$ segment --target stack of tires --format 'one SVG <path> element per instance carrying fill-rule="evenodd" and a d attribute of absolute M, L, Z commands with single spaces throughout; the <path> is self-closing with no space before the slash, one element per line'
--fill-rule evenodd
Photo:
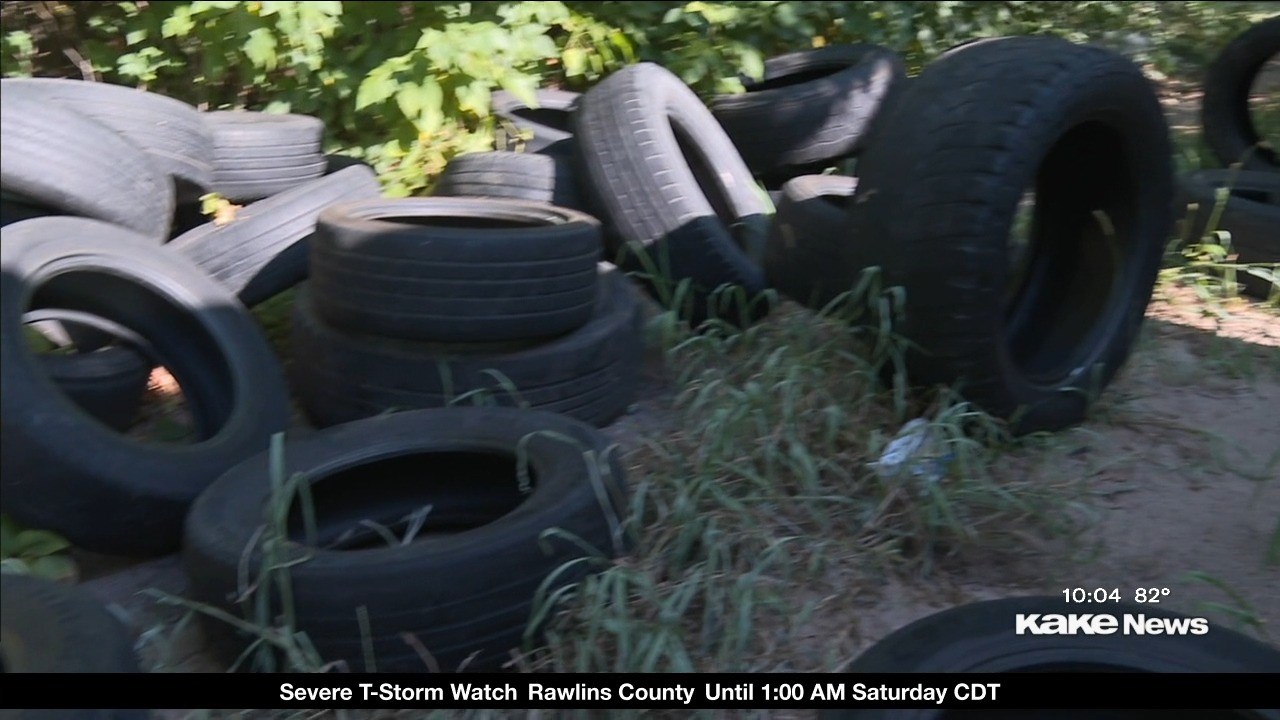
<path fill-rule="evenodd" d="M 591 215 L 548 204 L 505 199 L 434 197 L 345 203 L 328 208 L 321 216 L 312 250 L 310 279 L 295 304 L 293 383 L 304 410 L 316 425 L 326 426 L 395 410 L 444 407 L 453 404 L 496 404 L 547 410 L 603 426 L 627 409 L 634 397 L 642 351 L 640 304 L 625 277 L 600 263 L 600 225 Z"/>
<path fill-rule="evenodd" d="M 1209 69 L 1205 79 L 1202 115 L 1205 141 L 1226 169 L 1193 171 L 1182 178 L 1179 211 L 1187 214 L 1182 239 L 1192 243 L 1207 239 L 1217 245 L 1224 242 L 1212 234 L 1223 230 L 1238 263 L 1250 266 L 1236 273 L 1244 294 L 1263 299 L 1280 297 L 1280 137 L 1262 137 L 1257 120 L 1251 115 L 1250 94 L 1266 92 L 1257 89 L 1264 67 L 1280 55 L 1280 15 L 1255 25 L 1224 48 Z M 1218 199 L 1225 190 L 1225 200 Z"/>

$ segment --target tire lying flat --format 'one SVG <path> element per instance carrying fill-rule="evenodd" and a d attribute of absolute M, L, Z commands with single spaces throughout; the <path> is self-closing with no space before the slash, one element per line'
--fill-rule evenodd
<path fill-rule="evenodd" d="M 688 280 L 692 289 L 678 310 L 696 323 L 713 316 L 744 326 L 768 311 L 760 295 L 767 287 L 758 263 L 768 231 L 767 207 L 750 172 L 722 128 L 693 92 L 677 77 L 653 63 L 639 63 L 615 72 L 582 97 L 575 117 L 578 161 L 591 204 L 602 221 L 612 228 L 610 253 L 621 268 L 645 275 L 650 291 L 669 307 L 677 301 L 672 296 L 678 284 Z M 716 297 L 713 293 L 726 284 L 742 289 L 740 293 Z"/>
<path fill-rule="evenodd" d="M 7 191 L 62 214 L 98 219 L 133 230 L 157 244 L 166 241 L 175 205 L 174 183 L 154 166 L 150 155 L 111 128 L 75 110 L 51 103 L 27 87 L 6 88 L 0 111 L 0 182 Z"/>
<path fill-rule="evenodd" d="M 327 162 L 321 151 L 324 128 L 322 121 L 308 116 L 245 111 L 218 111 L 204 113 L 203 118 L 214 142 L 213 161 L 214 165 L 213 190 L 235 202 L 254 201 L 280 193 L 320 177 L 326 173 Z"/>
<path fill-rule="evenodd" d="M 1204 170 L 1191 173 L 1181 178 L 1179 209 L 1193 204 L 1197 207 L 1188 214 L 1188 224 L 1182 236 L 1191 242 L 1199 242 L 1211 229 L 1229 232 L 1232 251 L 1238 254 L 1237 263 L 1269 264 L 1274 275 L 1280 279 L 1280 173 L 1221 170 Z M 1243 286 L 1243 293 L 1266 300 L 1277 290 L 1273 282 L 1261 276 L 1237 271 L 1237 279 Z M 1216 227 L 1208 227 L 1217 203 L 1217 190 L 1224 187 L 1232 189 L 1220 214 Z"/>
<path fill-rule="evenodd" d="M 544 203 L 572 209 L 584 209 L 584 204 L 578 191 L 570 159 L 566 156 L 495 151 L 463 155 L 452 159 L 437 183 L 433 195 L 440 196 L 504 198 Z"/>
<path fill-rule="evenodd" d="M 302 408 L 316 425 L 327 426 L 396 410 L 445 407 L 452 401 L 468 405 L 483 400 L 501 405 L 527 404 L 534 409 L 545 409 L 603 427 L 623 412 L 634 399 L 643 352 L 640 305 L 631 284 L 617 271 L 608 271 L 599 279 L 600 293 L 590 320 L 577 330 L 551 340 L 509 344 L 455 345 L 414 342 L 339 331 L 317 318 L 311 286 L 299 293 L 294 310 L 293 341 L 297 357 L 308 359 L 291 367 L 293 385 Z"/>
<path fill-rule="evenodd" d="M 849 277 L 869 266 L 881 266 L 884 285 L 905 288 L 905 319 L 895 329 L 918 348 L 907 355 L 910 380 L 918 385 L 959 382 L 963 396 L 993 414 L 1010 418 L 1014 432 L 1058 429 L 1083 420 L 1090 399 L 1103 389 L 1126 359 L 1142 322 L 1171 229 L 1173 190 L 1169 133 L 1156 95 L 1136 64 L 1114 53 L 1041 36 L 990 40 L 961 47 L 929 66 L 904 92 L 875 143 L 862 154 L 851 216 L 859 241 L 850 248 Z M 1023 246 L 1010 242 L 1028 190 L 1034 190 L 1035 212 Z"/>
<path fill-rule="evenodd" d="M 213 179 L 213 139 L 198 110 L 184 102 L 155 93 L 107 83 L 53 78 L 15 78 L 3 80 L 3 89 L 21 88 L 89 117 L 112 129 L 146 152 L 155 168 L 172 179 L 179 202 L 197 199 L 211 187 Z"/>
<path fill-rule="evenodd" d="M 197 494 L 228 467 L 267 447 L 270 436 L 288 425 L 288 407 L 282 371 L 255 322 L 231 294 L 181 258 L 157 251 L 134 233 L 106 223 L 86 219 L 61 217 L 36 219 L 4 228 L 0 237 L 0 336 L 0 370 L 5 390 L 0 400 L 0 501 L 8 514 L 26 525 L 54 530 L 84 549 L 113 554 L 161 554 L 177 548 L 184 511 Z M 44 307 L 78 311 L 113 321 L 140 334 L 178 381 L 198 426 L 200 439 L 188 445 L 142 443 L 122 436 L 87 415 L 55 387 L 21 339 L 24 313 Z"/>
<path fill-rule="evenodd" d="M 849 666 L 850 673 L 986 673 L 1029 672 L 1056 667 L 1059 672 L 1194 672 L 1227 673 L 1280 671 L 1280 651 L 1238 633 L 1213 625 L 1206 635 L 1089 635 L 1051 636 L 1014 634 L 1014 618 L 1019 614 L 1084 613 L 1119 615 L 1128 613 L 1175 620 L 1184 616 L 1149 605 L 1137 606 L 1125 603 L 1064 603 L 1060 596 L 1010 598 L 969 604 L 936 613 L 901 628 L 867 650 Z M 1154 720 L 1167 717 L 1208 720 L 1279 720 L 1280 712 L 1269 710 L 1226 712 L 1197 711 L 1186 715 L 1141 710 L 1110 711 L 983 710 L 983 717 L 1011 720 L 1031 720 L 1035 718 L 1096 720 Z M 831 720 L 940 720 L 953 712 L 935 709 L 866 709 L 823 712 L 822 717 Z"/>
<path fill-rule="evenodd" d="M 625 508 L 625 479 L 603 436 L 588 426 L 553 414 L 498 408 L 456 408 L 381 416 L 337 427 L 287 444 L 284 454 L 287 474 L 306 474 L 315 510 L 314 545 L 307 542 L 296 503 L 291 515 L 289 555 L 304 560 L 290 567 L 296 622 L 326 661 L 345 661 L 351 670 L 367 670 L 358 610 L 367 610 L 370 644 L 378 671 L 424 671 L 431 666 L 403 637 L 411 634 L 441 670 L 498 668 L 523 644 L 541 584 L 566 563 L 585 554 L 578 544 L 547 531 L 557 527 L 608 557 L 625 550 L 617 523 Z M 238 592 L 241 560 L 257 535 L 269 496 L 268 461 L 264 454 L 232 469 L 199 498 L 188 517 L 183 557 L 195 597 L 238 613 L 226 600 Z M 407 514 L 430 506 L 425 523 L 413 542 L 391 546 L 358 522 L 370 519 L 404 536 Z M 577 580 L 600 564 L 579 562 L 551 581 L 549 590 Z M 234 638 L 225 623 L 209 623 L 209 633 L 237 652 L 252 638 Z M 520 455 L 527 458 L 532 487 L 526 492 L 517 471 Z M 351 529 L 344 545 L 331 547 Z"/>
<path fill-rule="evenodd" d="M 822 308 L 839 294 L 849 290 L 854 281 L 845 270 L 847 245 L 856 241 L 851 232 L 848 203 L 857 188 L 857 179 L 838 175 L 814 175 L 795 178 L 785 183 L 776 204 L 776 213 L 764 255 L 763 266 L 770 285 L 794 300 L 812 308 Z"/>
<path fill-rule="evenodd" d="M 1202 113 L 1205 140 L 1221 162 L 1228 166 L 1244 161 L 1245 169 L 1280 171 L 1280 138 L 1269 138 L 1271 147 L 1258 146 L 1261 137 L 1250 113 L 1249 98 L 1254 81 L 1268 60 L 1280 54 L 1280 17 L 1275 17 L 1256 25 L 1233 40 L 1211 64 L 1205 79 Z"/>
<path fill-rule="evenodd" d="M 836 45 L 782 55 L 766 61 L 762 80 L 744 83 L 746 93 L 714 97 L 711 107 L 713 113 L 737 147 L 746 163 L 755 173 L 770 174 L 789 168 L 819 168 L 856 153 L 862 147 L 882 104 L 905 78 L 905 66 L 897 54 L 887 48 L 870 44 Z"/>
<path fill-rule="evenodd" d="M 311 296 L 317 316 L 337 329 L 357 333 L 436 342 L 499 342 L 558 336 L 580 327 L 591 318 L 597 295 L 597 264 L 601 253 L 600 224 L 590 215 L 541 203 L 491 199 L 434 197 L 356 202 L 333 206 L 321 214 L 312 255 Z"/>
<path fill-rule="evenodd" d="M 238 210 L 234 220 L 222 225 L 212 222 L 201 225 L 176 238 L 165 247 L 167 251 L 180 252 L 237 295 L 246 306 L 256 305 L 299 283 L 307 276 L 310 239 L 316 227 L 318 217 L 325 208 L 344 201 L 379 197 L 381 190 L 373 171 L 366 166 L 354 166 L 303 184 Z"/>

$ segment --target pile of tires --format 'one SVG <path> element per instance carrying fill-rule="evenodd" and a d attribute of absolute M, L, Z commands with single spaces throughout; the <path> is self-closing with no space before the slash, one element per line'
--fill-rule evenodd
<path fill-rule="evenodd" d="M 1243 293 L 1261 299 L 1280 297 L 1280 137 L 1263 138 L 1250 108 L 1250 99 L 1266 65 L 1280 57 L 1280 16 L 1255 25 L 1228 44 L 1211 65 L 1205 77 L 1202 116 L 1204 139 L 1218 160 L 1229 169 L 1193 171 L 1181 178 L 1179 212 L 1185 212 L 1186 225 L 1181 236 L 1184 241 L 1229 245 L 1237 263 L 1246 266 L 1236 272 Z M 1220 231 L 1226 234 L 1225 240 L 1216 234 Z"/>
<path fill-rule="evenodd" d="M 357 165 L 326 174 L 331 163 L 321 154 L 322 124 L 315 118 L 248 112 L 202 112 L 177 100 L 134 89 L 100 83 L 44 78 L 3 80 L 0 174 L 3 258 L 3 410 L 0 495 L 5 512 L 28 525 L 57 531 L 84 549 L 141 556 L 176 550 L 186 509 L 197 494 L 227 468 L 264 449 L 271 434 L 285 429 L 290 414 L 281 366 L 246 309 L 294 286 L 307 275 L 307 250 L 319 211 L 336 202 L 381 196 L 371 169 Z M 194 441 L 180 446 L 138 442 L 123 434 L 139 421 L 139 408 L 155 368 L 163 366 L 178 381 L 194 423 Z M 178 233 L 209 191 L 245 204 L 234 213 Z M 32 329 L 57 351 L 32 353 L 27 347 Z"/>
<path fill-rule="evenodd" d="M 642 352 L 640 304 L 627 279 L 600 263 L 600 223 L 587 214 L 550 204 L 506 199 L 433 197 L 355 202 L 334 205 L 321 214 L 312 251 L 311 277 L 296 301 L 293 324 L 295 353 L 306 360 L 293 365 L 293 385 L 304 409 L 315 425 L 326 426 L 397 410 L 442 407 L 457 403 L 517 406 L 553 411 L 597 425 L 607 425 L 633 402 Z"/>

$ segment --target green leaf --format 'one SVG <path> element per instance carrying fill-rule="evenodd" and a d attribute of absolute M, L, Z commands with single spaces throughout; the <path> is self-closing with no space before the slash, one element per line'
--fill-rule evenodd
<path fill-rule="evenodd" d="M 537 80 L 534 76 L 514 72 L 505 74 L 500 82 L 502 88 L 530 107 L 537 107 L 537 102 L 536 98 Z"/>
<path fill-rule="evenodd" d="M 147 39 L 148 35 L 148 30 L 145 28 L 131 31 L 126 34 L 126 44 L 130 46 L 140 43 Z"/>
<path fill-rule="evenodd" d="M 563 51 L 562 60 L 567 77 L 577 77 L 585 74 L 587 63 L 587 52 L 581 48 L 567 48 Z"/>
<path fill-rule="evenodd" d="M 28 563 L 29 574 L 56 582 L 62 582 L 75 581 L 79 575 L 78 567 L 72 558 L 64 555 L 57 555 L 38 558 Z"/>
<path fill-rule="evenodd" d="M 256 67 L 263 67 L 267 69 L 275 69 L 277 64 L 276 41 L 271 31 L 266 28 L 257 28 L 251 31 L 243 47 L 246 55 Z"/>
<path fill-rule="evenodd" d="M 26 575 L 30 573 L 30 567 L 25 561 L 18 558 L 6 558 L 0 561 L 0 572 Z"/>
<path fill-rule="evenodd" d="M 195 26 L 191 16 L 194 6 L 200 4 L 195 2 L 191 8 L 178 6 L 173 13 L 162 22 L 161 31 L 162 37 L 168 38 L 173 37 L 184 37 L 191 33 Z"/>
<path fill-rule="evenodd" d="M 402 84 L 396 95 L 396 102 L 404 116 L 411 120 L 417 120 L 423 113 L 427 99 L 423 86 L 411 83 Z"/>
<path fill-rule="evenodd" d="M 462 111 L 471 113 L 481 118 L 489 116 L 491 109 L 491 93 L 489 83 L 482 80 L 475 80 L 470 83 L 456 88 L 454 92 L 459 107 Z"/>
<path fill-rule="evenodd" d="M 741 57 L 742 72 L 748 77 L 758 81 L 764 77 L 765 69 L 763 55 L 754 49 L 744 48 Z"/>
<path fill-rule="evenodd" d="M 357 91 L 355 109 L 359 110 L 369 106 L 378 104 L 388 99 L 396 92 L 397 84 L 390 76 L 390 72 L 385 65 L 377 68 L 370 72 L 361 83 Z"/>
<path fill-rule="evenodd" d="M 433 77 L 424 78 L 420 87 L 421 93 L 421 113 L 415 123 L 420 133 L 431 133 L 439 130 L 444 120 L 443 102 L 444 98 L 443 90 Z"/>
<path fill-rule="evenodd" d="M 25 558 L 36 558 L 55 554 L 71 547 L 71 543 L 64 538 L 52 532 L 41 530 L 24 530 L 17 535 L 14 541 L 14 548 L 13 555 Z"/>

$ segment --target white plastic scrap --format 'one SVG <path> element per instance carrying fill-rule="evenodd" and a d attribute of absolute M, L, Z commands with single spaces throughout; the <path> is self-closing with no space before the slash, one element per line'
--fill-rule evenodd
<path fill-rule="evenodd" d="M 894 439 L 888 444 L 877 461 L 867 464 L 882 478 L 889 479 L 904 477 L 917 479 L 927 484 L 936 483 L 944 477 L 952 458 L 939 440 L 937 433 L 925 418 L 916 418 L 905 424 Z"/>

